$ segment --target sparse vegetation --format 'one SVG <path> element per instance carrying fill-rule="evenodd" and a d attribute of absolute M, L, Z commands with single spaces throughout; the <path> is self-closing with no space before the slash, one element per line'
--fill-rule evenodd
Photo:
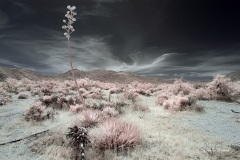
<path fill-rule="evenodd" d="M 170 122 L 172 112 L 167 110 L 179 111 L 192 110 L 199 112 L 203 112 L 205 108 L 197 104 L 199 99 L 211 100 L 209 89 L 210 83 L 205 86 L 203 85 L 195 87 L 189 83 L 185 83 L 180 80 L 172 84 L 147 85 L 135 82 L 128 85 L 122 85 L 111 83 L 107 83 L 85 79 L 77 79 L 78 83 L 82 87 L 80 91 L 84 96 L 86 101 L 86 109 L 83 105 L 80 99 L 78 98 L 76 89 L 70 80 L 63 83 L 59 81 L 28 81 L 29 85 L 25 85 L 25 82 L 18 81 L 17 85 L 21 86 L 21 91 L 15 86 L 8 87 L 5 82 L 1 84 L 1 92 L 4 97 L 8 97 L 12 94 L 18 93 L 17 97 L 23 93 L 29 96 L 28 99 L 37 94 L 37 102 L 31 105 L 23 114 L 26 121 L 33 122 L 43 122 L 34 124 L 41 125 L 48 122 L 47 119 L 58 119 L 66 113 L 67 118 L 73 117 L 74 123 L 78 129 L 82 127 L 88 128 L 88 139 L 91 143 L 84 151 L 87 160 L 89 158 L 101 159 L 102 157 L 116 159 L 124 155 L 130 159 L 143 158 L 147 159 L 164 157 L 163 150 L 159 151 L 159 155 L 145 154 L 139 157 L 140 152 L 149 152 L 156 143 L 162 144 L 160 148 L 165 148 L 167 147 L 163 144 L 170 140 L 161 139 L 159 135 L 153 138 L 155 134 L 150 135 L 150 131 L 143 131 L 146 134 L 141 134 L 144 127 L 151 129 L 151 125 L 162 128 L 159 133 L 164 135 L 169 130 L 174 130 L 175 122 Z M 80 156 L 81 150 L 78 145 L 74 145 L 74 136 L 68 141 L 65 136 L 66 128 L 64 133 L 58 133 L 59 140 L 53 140 L 56 134 L 50 135 L 45 138 L 37 140 L 32 148 L 36 153 L 40 153 L 46 155 L 52 159 L 73 159 Z M 205 148 L 203 156 L 200 153 L 196 156 L 188 156 L 193 159 L 199 157 L 207 157 L 219 159 L 240 157 L 238 151 L 234 149 L 230 149 L 226 151 L 217 149 L 219 147 L 214 148 L 215 142 Z M 159 117 L 153 122 L 158 124 L 148 124 L 149 118 L 154 115 L 169 114 L 169 116 Z M 148 99 L 156 100 L 156 104 L 162 106 L 165 110 L 155 111 L 157 107 L 153 104 L 148 104 Z M 124 117 L 130 114 L 135 119 L 132 123 L 123 121 Z M 173 153 L 172 158 L 179 154 L 184 159 L 188 159 L 186 154 L 177 152 L 170 149 Z M 234 93 L 227 96 L 233 95 L 232 99 L 236 98 L 238 91 L 236 86 Z M 185 146 L 176 142 L 170 145 Z M 217 90 L 211 93 L 212 95 L 221 93 Z M 61 127 L 72 125 L 68 122 Z M 179 129 L 185 134 L 189 132 L 182 129 Z M 168 156 L 164 155 L 166 159 L 171 154 L 165 151 Z M 105 96 L 111 94 L 110 100 Z M 146 143 L 150 143 L 151 145 L 146 148 Z M 141 127 L 137 122 L 145 124 Z M 200 143 L 195 140 L 191 143 Z M 60 113 L 56 115 L 56 110 Z M 38 147 L 42 145 L 43 149 Z M 48 143 L 46 139 L 50 139 Z M 112 92 L 111 87 L 114 88 Z M 95 95 L 102 95 L 98 97 Z"/>
<path fill-rule="evenodd" d="M 42 121 L 46 119 L 52 119 L 54 118 L 54 114 L 56 114 L 52 111 L 54 110 L 45 109 L 47 108 L 40 103 L 41 102 L 37 102 L 35 103 L 28 109 L 23 113 L 24 116 L 27 121 L 38 121 L 36 122 Z"/>

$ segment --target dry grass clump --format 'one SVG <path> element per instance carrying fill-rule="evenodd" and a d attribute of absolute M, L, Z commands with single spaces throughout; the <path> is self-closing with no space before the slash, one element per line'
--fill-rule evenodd
<path fill-rule="evenodd" d="M 227 160 L 225 159 L 232 160 L 239 160 L 240 158 L 240 153 L 238 149 L 234 148 L 231 145 L 231 148 L 227 150 L 226 149 L 224 150 L 220 147 L 222 146 L 214 145 L 210 145 L 207 143 L 205 143 L 205 145 L 204 150 L 206 154 L 207 152 L 208 157 L 211 157 L 211 159 L 218 160 Z"/>
<path fill-rule="evenodd" d="M 113 102 L 113 104 L 112 108 L 114 108 L 120 115 L 125 113 L 124 109 L 127 108 L 125 107 L 129 105 L 123 101 L 115 101 L 117 102 Z"/>
<path fill-rule="evenodd" d="M 59 159 L 57 160 L 73 159 L 75 154 L 75 153 L 72 149 L 69 141 L 65 138 L 64 133 L 63 133 L 60 131 L 54 131 L 56 132 L 51 132 L 44 136 L 40 138 L 31 144 L 30 148 L 32 152 L 44 155 L 46 155 L 48 159 L 54 160 Z"/>
<path fill-rule="evenodd" d="M 134 104 L 132 107 L 133 110 L 136 111 L 146 112 L 149 111 L 149 107 L 146 105 L 138 104 Z"/>
<path fill-rule="evenodd" d="M 112 150 L 108 150 L 100 151 L 95 148 L 88 148 L 90 149 L 86 150 L 86 154 L 85 152 L 87 158 L 90 160 L 115 160 L 119 159 L 116 157 L 118 157 L 115 151 Z"/>
<path fill-rule="evenodd" d="M 139 132 L 138 127 L 133 124 L 125 122 L 122 122 L 118 120 L 114 119 L 108 119 L 101 124 L 96 128 L 90 130 L 89 134 L 91 141 L 94 146 L 95 147 L 100 149 L 101 150 L 108 150 L 106 149 L 117 150 L 131 148 L 132 148 L 141 143 L 142 139 Z"/>
<path fill-rule="evenodd" d="M 113 108 L 109 107 L 105 107 L 102 111 L 102 114 L 108 117 L 115 117 L 119 115 L 118 111 L 117 111 Z"/>
<path fill-rule="evenodd" d="M 82 111 L 81 114 L 82 117 L 81 117 L 80 121 L 82 125 L 82 126 L 87 127 L 92 127 L 96 125 L 101 119 L 101 115 L 102 115 L 101 111 L 98 110 L 86 109 Z"/>

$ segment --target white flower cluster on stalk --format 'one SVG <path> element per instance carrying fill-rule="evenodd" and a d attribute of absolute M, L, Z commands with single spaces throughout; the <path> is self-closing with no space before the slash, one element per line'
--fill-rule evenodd
<path fill-rule="evenodd" d="M 63 22 L 67 25 L 64 25 L 61 27 L 67 31 L 64 33 L 64 36 L 67 36 L 65 37 L 70 38 L 70 34 L 75 31 L 72 25 L 76 20 L 74 17 L 76 14 L 77 16 L 77 13 L 73 11 L 77 8 L 74 6 L 71 7 L 69 4 L 67 7 L 67 9 L 69 9 L 69 11 L 67 11 L 67 12 L 65 16 L 67 19 L 68 20 L 63 19 Z"/>

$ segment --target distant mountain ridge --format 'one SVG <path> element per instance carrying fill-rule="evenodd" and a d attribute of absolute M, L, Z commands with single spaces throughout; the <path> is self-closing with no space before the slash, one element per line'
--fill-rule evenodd
<path fill-rule="evenodd" d="M 150 78 L 136 75 L 132 73 L 124 72 L 118 72 L 110 70 L 96 70 L 85 72 L 86 71 L 81 71 L 77 69 L 74 69 L 75 77 L 78 78 L 87 78 L 104 82 L 121 83 L 130 83 L 134 81 L 143 82 L 148 83 L 146 82 L 153 83 L 161 83 L 165 82 L 166 83 L 172 82 L 175 80 L 173 79 L 165 79 L 157 77 L 152 77 Z M 62 74 L 60 74 L 54 77 L 54 78 L 59 79 L 71 79 L 71 71 L 69 71 Z"/>
<path fill-rule="evenodd" d="M 119 72 L 108 70 L 102 70 L 84 71 L 76 69 L 74 69 L 75 77 L 78 78 L 88 78 L 92 80 L 96 80 L 104 82 L 121 83 L 130 83 L 134 81 L 142 82 L 147 83 L 157 83 L 155 84 L 162 83 L 172 83 L 176 80 L 174 79 L 166 79 L 158 77 L 145 77 L 137 75 L 133 73 L 123 72 Z M 71 70 L 68 71 L 64 73 L 53 76 L 46 76 L 38 74 L 35 72 L 31 70 L 19 68 L 14 68 L 0 67 L 0 81 L 4 81 L 5 79 L 9 77 L 14 78 L 19 80 L 23 78 L 27 78 L 31 80 L 37 81 L 38 80 L 52 80 L 50 79 L 59 80 L 71 80 Z M 231 72 L 225 76 L 229 78 L 233 81 L 240 81 L 240 71 L 238 72 Z"/>
<path fill-rule="evenodd" d="M 75 77 L 78 78 L 87 78 L 104 82 L 121 83 L 130 83 L 134 81 L 149 83 L 169 83 L 174 81 L 174 79 L 165 79 L 157 77 L 155 78 L 150 78 L 136 75 L 132 73 L 122 72 L 117 72 L 109 70 L 97 70 L 89 71 L 87 72 L 76 69 L 74 69 Z M 45 76 L 38 74 L 33 71 L 27 69 L 15 68 L 0 67 L 0 81 L 4 81 L 5 79 L 9 77 L 14 78 L 19 80 L 23 78 L 27 78 L 34 81 L 39 80 L 47 79 L 62 80 L 71 80 L 71 70 L 64 73 L 53 76 Z"/>
<path fill-rule="evenodd" d="M 226 77 L 231 79 L 233 81 L 240 81 L 240 71 L 236 71 L 238 72 L 232 72 L 226 75 Z"/>
<path fill-rule="evenodd" d="M 38 74 L 31 70 L 19 68 L 14 68 L 0 67 L 0 81 L 3 81 L 7 78 L 12 78 L 20 80 L 20 79 L 27 78 L 31 80 L 35 80 L 34 81 L 48 78 L 48 77 L 41 75 Z"/>

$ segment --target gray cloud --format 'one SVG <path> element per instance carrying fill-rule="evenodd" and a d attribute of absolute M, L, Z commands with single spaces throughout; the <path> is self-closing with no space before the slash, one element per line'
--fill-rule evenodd
<path fill-rule="evenodd" d="M 182 76 L 191 78 L 210 77 L 214 74 L 220 73 L 224 74 L 233 71 L 239 70 L 240 66 L 240 60 L 239 31 L 240 25 L 236 18 L 240 14 L 233 3 L 226 2 L 219 2 L 218 4 L 208 1 L 193 2 L 185 0 L 176 3 L 170 0 L 153 0 L 149 1 L 145 0 L 134 1 L 108 0 L 77 0 L 79 1 L 51 0 L 32 1 L 26 0 L 2 0 L 0 4 L 0 66 L 8 66 L 23 67 L 32 69 L 45 74 L 55 74 L 64 72 L 70 69 L 67 48 L 67 40 L 63 35 L 62 24 L 67 4 L 76 5 L 78 14 L 77 21 L 74 25 L 75 31 L 71 38 L 71 48 L 73 59 L 74 67 L 83 70 L 103 69 L 132 72 L 142 75 L 151 76 L 177 77 Z M 221 8 L 225 8 L 226 12 L 222 13 Z"/>
<path fill-rule="evenodd" d="M 0 29 L 3 28 L 7 27 L 7 25 L 9 21 L 8 15 L 4 12 L 5 11 L 0 10 Z"/>

